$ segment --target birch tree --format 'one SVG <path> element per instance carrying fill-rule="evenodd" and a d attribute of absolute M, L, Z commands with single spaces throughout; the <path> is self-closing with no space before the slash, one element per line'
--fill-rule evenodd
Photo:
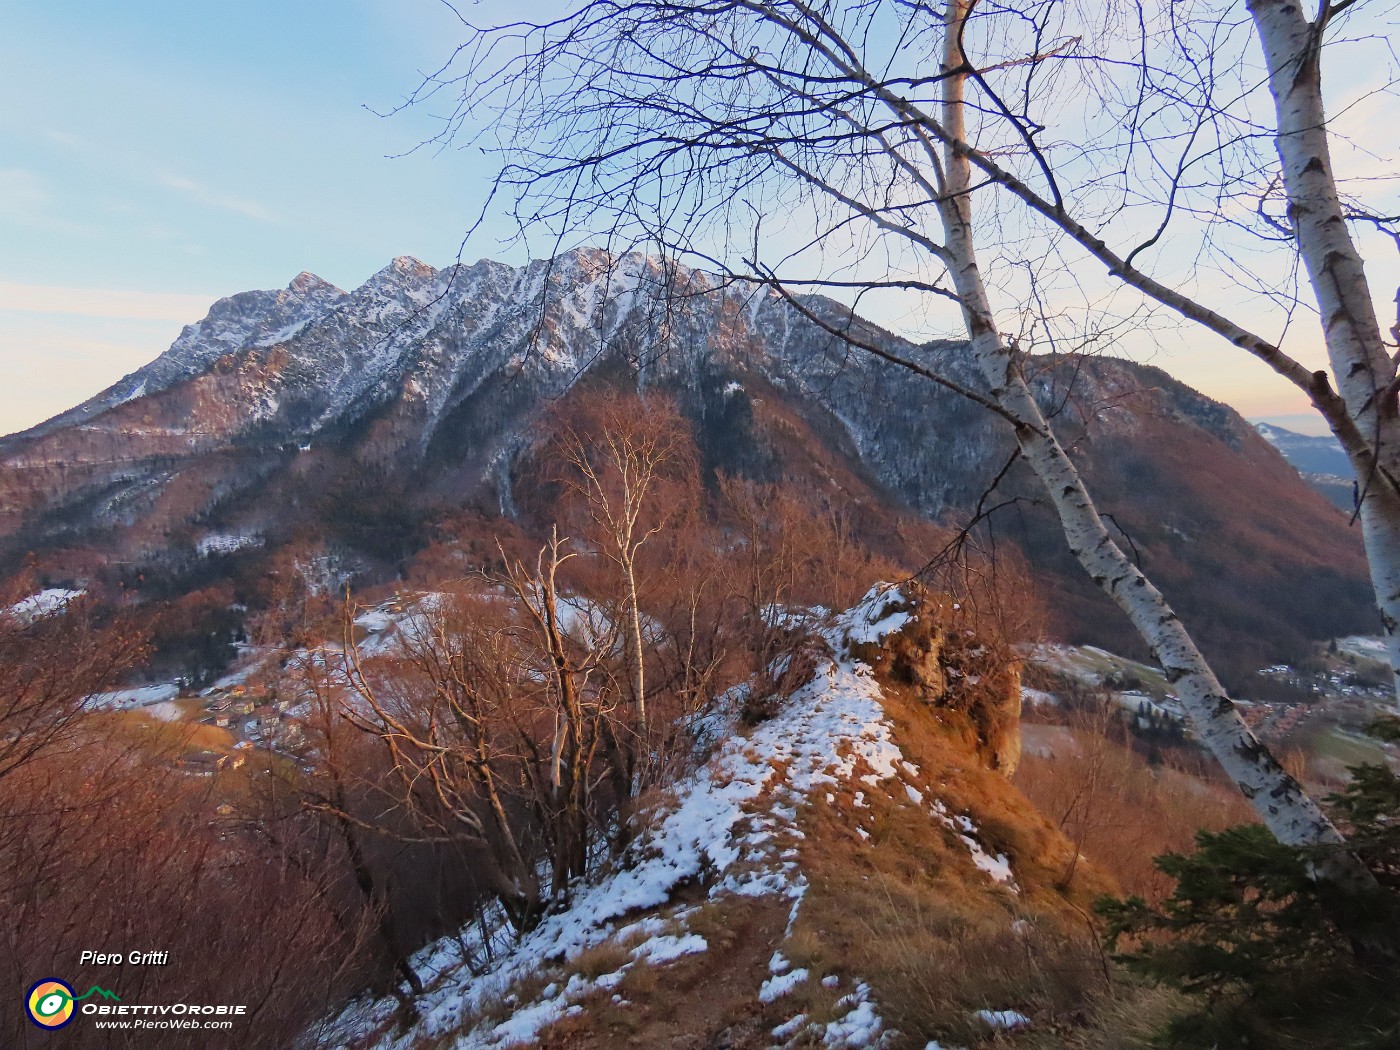
<path fill-rule="evenodd" d="M 979 273 L 973 235 L 971 198 L 973 165 L 958 144 L 964 141 L 965 87 L 970 77 L 962 52 L 963 27 L 975 0 L 954 0 L 948 5 L 942 83 L 942 126 L 946 132 L 937 200 L 949 273 L 960 300 L 972 351 L 994 400 L 1011 415 L 1020 454 L 1040 479 L 1060 519 L 1068 544 L 1092 580 L 1115 601 L 1150 647 L 1179 696 L 1197 732 L 1276 837 L 1287 844 L 1340 841 L 1340 837 L 1314 803 L 1249 730 L 1183 624 L 1164 597 L 1111 536 L 1070 457 L 1065 452 L 1026 382 L 1013 348 L 1000 334 Z"/>
<path fill-rule="evenodd" d="M 959 0 L 937 10 L 925 3 L 849 3 L 800 0 L 593 0 L 552 23 L 524 23 L 475 33 L 459 52 L 475 72 L 463 74 L 463 105 L 443 132 L 450 138 L 473 116 L 473 105 L 491 106 L 504 157 L 496 191 L 512 202 L 524 230 L 572 231 L 586 224 L 707 262 L 720 271 L 754 277 L 837 336 L 974 400 L 1004 421 L 1058 514 L 1068 543 L 1090 577 L 1127 615 L 1164 668 L 1200 736 L 1278 839 L 1291 844 L 1339 842 L 1338 832 L 1248 728 L 1170 604 L 1114 540 L 1028 382 L 1025 354 L 1001 332 L 979 261 L 973 200 L 995 186 L 1025 187 L 969 141 L 967 85 L 985 81 L 963 47 L 975 3 Z M 903 288 L 954 301 L 962 313 L 976 378 L 971 382 L 862 338 L 800 293 L 813 288 Z M 789 264 L 825 254 L 859 256 L 897 252 L 916 259 L 915 276 L 792 277 Z M 889 53 L 924 57 L 908 74 L 869 66 L 863 56 L 877 41 Z M 790 218 L 784 242 L 765 233 L 774 215 Z M 1037 67 L 1054 47 L 1032 51 L 1024 62 Z M 489 67 L 488 55 L 519 56 Z M 794 225 L 806 232 L 795 245 Z"/>
<path fill-rule="evenodd" d="M 1359 201 L 1339 184 L 1323 96 L 1323 53 L 1388 31 L 1384 7 L 1321 0 L 1311 20 L 1298 0 L 1183 0 L 1167 5 L 1070 0 L 978 0 L 961 20 L 962 57 L 976 120 L 956 138 L 943 125 L 934 91 L 942 5 L 912 0 L 741 0 L 691 3 L 581 3 L 557 21 L 472 31 L 458 57 L 472 72 L 451 64 L 425 82 L 423 95 L 465 84 L 464 102 L 443 123 L 449 139 L 499 101 L 513 151 L 498 187 L 530 198 L 516 214 L 526 225 L 568 229 L 582 202 L 609 215 L 630 228 L 720 265 L 735 261 L 694 232 L 745 226 L 744 208 L 784 207 L 753 163 L 738 177 L 737 160 L 765 158 L 788 174 L 846 191 L 872 133 L 902 149 L 915 134 L 964 155 L 976 172 L 976 190 L 1007 247 L 1033 249 L 1053 263 L 1016 262 L 1002 251 L 997 293 L 1005 297 L 1007 268 L 1086 281 L 1086 262 L 1142 303 L 1252 356 L 1304 394 L 1343 446 L 1355 474 L 1359 520 L 1393 675 L 1400 675 L 1400 381 L 1385 340 L 1351 224 L 1376 227 L 1400 245 L 1400 205 Z M 836 280 L 785 275 L 790 287 L 897 288 L 955 297 L 927 277 L 919 251 L 899 256 L 881 249 L 887 267 Z M 1317 369 L 1280 345 L 1300 306 L 1317 313 L 1331 368 Z M 819 146 L 843 160 L 819 171 L 797 171 L 792 130 L 817 114 L 833 122 Z M 866 249 L 838 219 L 801 247 L 839 242 L 844 261 Z M 545 59 L 552 86 L 497 54 Z M 1240 301 L 1273 301 L 1269 338 Z M 686 37 L 717 63 L 702 67 L 671 47 Z M 882 216 L 892 227 L 908 227 L 917 201 Z M 1222 282 L 1196 281 L 1194 262 L 1211 263 Z M 1043 305 L 1042 293 L 1020 281 L 1022 305 Z M 598 43 L 615 28 L 617 69 Z M 1157 258 L 1168 244 L 1190 262 L 1173 266 Z M 1094 310 L 1104 306 L 1101 290 L 1077 289 Z M 706 121 L 705 94 L 730 120 Z M 629 32 L 667 34 L 638 47 Z M 700 166 L 685 160 L 692 145 L 708 157 Z M 775 27 L 790 37 L 768 54 Z M 1312 294 L 1294 287 L 1300 266 Z"/>
<path fill-rule="evenodd" d="M 1384 341 L 1363 262 L 1348 225 L 1330 152 L 1330 132 L 1323 102 L 1321 64 L 1324 35 L 1337 12 L 1352 5 L 1322 0 L 1316 19 L 1309 21 L 1299 0 L 1251 0 L 1247 5 L 1264 53 L 1277 122 L 1275 137 L 1289 225 L 1315 297 L 1338 396 L 1327 396 L 1324 373 L 1316 373 L 1310 388 L 1317 388 L 1314 401 L 1348 454 L 1358 481 L 1359 513 L 1395 683 L 1400 692 L 1400 375 Z"/>
<path fill-rule="evenodd" d="M 1299 0 L 1250 0 L 1245 4 L 1264 60 L 1261 75 L 1273 113 L 1257 114 L 1249 107 L 1255 64 L 1249 47 L 1228 41 L 1231 6 L 1208 2 L 1171 6 L 1154 41 L 1147 27 L 1155 16 L 1144 4 L 1126 9 L 1143 40 L 1118 63 L 1092 58 L 1111 46 L 1112 31 L 1090 28 L 1115 21 L 1115 12 L 1088 4 L 1076 37 L 1063 26 L 1053 45 L 989 61 L 961 52 L 961 66 L 977 89 L 978 111 L 995 114 L 1009 130 L 984 145 L 941 124 L 934 115 L 880 84 L 891 113 L 916 122 L 935 140 L 959 152 L 978 173 L 1105 267 L 1106 274 L 1258 359 L 1305 394 L 1346 452 L 1357 481 L 1357 508 L 1393 676 L 1400 676 L 1400 380 L 1383 336 L 1366 270 L 1348 221 L 1374 224 L 1394 237 L 1400 215 L 1385 216 L 1343 196 L 1329 146 L 1333 135 L 1324 106 L 1322 76 L 1323 47 L 1341 12 L 1355 5 L 1322 0 L 1311 20 Z M 1292 244 L 1307 276 L 1331 368 L 1316 371 L 1200 293 L 1148 273 L 1138 258 L 1179 227 L 1191 191 L 1189 170 L 1213 158 L 1209 176 L 1194 191 L 1205 195 L 1204 212 L 1247 204 L 1266 239 Z M 1165 171 L 1156 191 L 1162 217 L 1129 249 L 1108 243 L 1115 211 L 1095 222 L 1078 207 L 1087 179 L 1069 186 L 1067 169 L 1040 142 L 1054 119 L 1052 107 L 1030 90 L 1033 75 L 1069 61 L 1109 71 L 1110 84 L 1124 91 L 1123 70 L 1138 90 L 1119 115 L 1125 125 L 1151 124 L 1154 109 L 1178 108 L 1174 127 L 1143 139 L 1172 156 L 1152 162 Z M 1054 5 L 973 3 L 991 25 L 1004 29 L 1010 16 L 1029 20 L 1041 41 L 1053 37 Z M 1126 187 L 1133 169 L 1130 147 L 1106 148 L 1100 138 L 1094 150 Z M 1253 130 L 1271 114 L 1277 169 L 1249 148 Z M 1009 69 L 1026 70 L 1016 102 L 993 78 Z M 1201 237 L 1223 239 L 1214 213 L 1201 223 Z M 1286 314 L 1299 302 L 1292 293 L 1274 291 Z M 1280 195 L 1283 216 L 1268 215 L 1270 200 Z M 858 68 L 856 77 L 878 83 L 869 68 Z M 988 40 L 997 30 L 983 27 L 980 37 Z M 1013 136 L 1022 148 L 1006 149 Z M 965 18 L 960 39 L 970 36 Z M 1090 106 L 1098 92 L 1085 92 Z"/>
<path fill-rule="evenodd" d="M 556 415 L 551 444 L 559 465 L 557 480 L 582 506 L 587 536 L 615 569 L 622 596 L 623 636 L 628 682 L 639 731 L 645 736 L 647 725 L 646 648 L 643 628 L 641 555 L 646 544 L 685 513 L 694 472 L 693 444 L 686 424 L 673 403 L 658 395 L 642 400 L 602 392 L 585 398 L 568 412 Z"/>

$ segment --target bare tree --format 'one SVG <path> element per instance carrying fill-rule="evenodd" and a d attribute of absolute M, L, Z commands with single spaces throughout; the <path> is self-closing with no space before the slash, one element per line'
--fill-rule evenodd
<path fill-rule="evenodd" d="M 695 486 L 687 483 L 696 470 L 690 431 L 673 403 L 661 395 L 629 399 L 613 392 L 595 393 L 554 416 L 549 444 L 556 480 L 581 504 L 591 526 L 585 537 L 594 542 L 617 571 L 621 585 L 625 622 L 624 642 L 630 690 L 640 733 L 647 729 L 645 664 L 646 660 L 639 561 L 644 546 L 669 525 L 685 515 Z"/>
<path fill-rule="evenodd" d="M 482 877 L 516 931 L 531 930 L 551 901 L 566 900 L 573 881 L 587 873 L 600 844 L 621 844 L 629 804 L 636 790 L 634 733 L 625 716 L 626 701 L 615 657 L 625 627 L 605 616 L 589 617 L 588 602 L 562 594 L 561 570 L 577 556 L 555 530 L 530 565 L 499 551 L 503 569 L 486 577 L 472 593 L 431 596 L 408 607 L 391 652 L 364 656 L 354 643 L 347 611 L 340 715 L 381 743 L 394 781 L 392 809 L 407 819 L 419 841 L 464 843 L 479 854 Z M 403 835 L 382 818 L 363 825 L 381 833 Z M 319 808 L 347 819 L 350 815 L 332 799 Z"/>
<path fill-rule="evenodd" d="M 30 762 L 50 756 L 86 739 L 78 732 L 93 707 L 94 694 L 114 687 L 124 675 L 135 669 L 148 654 L 148 631 L 126 615 L 104 624 L 91 599 L 77 598 L 41 615 L 25 615 L 23 603 L 11 603 L 0 597 L 0 782 Z"/>
<path fill-rule="evenodd" d="M 103 965 L 78 965 L 80 951 L 96 942 L 162 946 L 171 954 L 168 967 L 128 968 L 118 974 L 120 995 L 136 999 L 158 990 L 186 1001 L 236 1000 L 249 1007 L 240 1046 L 284 1046 L 364 979 L 361 928 L 336 922 L 337 879 L 332 866 L 304 861 L 300 842 L 273 842 L 225 819 L 225 801 L 245 793 L 244 775 L 229 769 L 207 779 L 192 776 L 183 763 L 191 738 L 177 726 L 144 732 L 125 711 L 98 709 L 93 693 L 116 685 L 144 656 L 148 619 L 133 610 L 113 620 L 91 601 L 76 600 L 53 610 L 0 603 L 0 915 L 0 975 L 12 986 L 23 986 L 37 972 L 60 972 L 110 987 L 112 972 Z M 77 1029 L 74 1046 L 128 1047 L 140 1044 L 140 1034 Z M 33 1045 L 29 1024 L 13 1011 L 0 1019 L 0 1043 L 18 1047 Z"/>
<path fill-rule="evenodd" d="M 394 825 L 406 824 L 420 841 L 461 842 L 481 849 L 483 876 L 515 929 L 529 930 L 541 914 L 543 898 L 528 849 L 521 843 L 522 825 L 529 815 L 504 797 L 523 760 L 513 730 L 521 714 L 519 666 L 510 650 L 513 625 L 488 603 L 465 598 L 448 608 L 438 605 L 411 612 L 392 654 L 362 657 L 351 634 L 353 607 L 347 606 L 347 626 L 338 697 L 340 716 L 381 743 L 391 775 L 392 810 L 407 819 L 390 822 L 387 812 L 363 824 L 366 830 L 391 836 L 404 833 Z M 343 803 L 343 795 L 322 800 L 318 808 L 353 828 L 356 819 Z"/>

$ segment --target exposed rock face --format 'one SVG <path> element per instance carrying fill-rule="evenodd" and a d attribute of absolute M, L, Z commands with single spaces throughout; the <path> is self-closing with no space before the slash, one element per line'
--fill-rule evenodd
<path fill-rule="evenodd" d="M 871 620 L 900 615 L 908 617 L 901 627 L 875 642 L 853 641 L 849 647 L 851 655 L 875 669 L 878 677 L 889 686 L 909 689 L 924 706 L 961 719 L 971 746 L 989 768 L 1009 777 L 1016 771 L 1021 755 L 1020 715 L 1022 702 L 1020 661 L 1009 645 L 1000 644 L 988 634 L 979 632 L 976 623 L 951 597 L 935 593 L 913 582 L 889 592 L 882 608 Z"/>

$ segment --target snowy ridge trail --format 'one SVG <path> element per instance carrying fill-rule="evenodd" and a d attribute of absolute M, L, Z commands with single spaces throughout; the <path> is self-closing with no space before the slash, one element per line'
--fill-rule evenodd
<path fill-rule="evenodd" d="M 470 928 L 426 947 L 411 961 L 428 989 L 417 1001 L 422 1020 L 406 1031 L 394 1030 L 395 1000 L 359 1000 L 314 1036 L 312 1046 L 411 1050 L 423 1041 L 460 1050 L 530 1045 L 550 1024 L 607 1003 L 626 1005 L 612 992 L 637 963 L 660 964 L 709 949 L 705 938 L 688 930 L 687 919 L 697 908 L 672 903 L 673 892 L 685 885 L 705 884 L 709 901 L 735 896 L 780 898 L 790 901 L 789 932 L 807 887 L 793 847 L 804 837 L 797 820 L 799 809 L 819 792 L 859 779 L 866 785 L 904 792 L 900 774 L 918 772 L 903 757 L 881 703 L 881 692 L 870 668 L 844 654 L 848 640 L 873 641 L 905 625 L 909 614 L 885 611 L 902 597 L 894 590 L 874 590 L 854 609 L 828 620 L 818 636 L 832 649 L 811 680 L 746 737 L 731 730 L 708 763 L 675 786 L 670 803 L 631 848 L 626 865 L 577 890 L 568 908 L 552 915 L 517 943 L 502 929 L 492 933 L 491 960 L 472 973 L 472 961 L 486 954 L 480 931 Z M 811 1034 L 804 1019 L 794 1018 L 773 1034 L 785 1045 L 814 1033 L 831 1048 L 880 1047 L 888 1039 L 867 985 L 859 983 L 843 1001 L 849 1012 Z M 628 946 L 629 960 L 614 972 L 590 978 L 570 968 L 570 959 L 607 941 Z M 753 994 L 767 1003 L 780 998 L 809 975 L 789 968 L 779 952 L 770 968 L 775 975 Z M 550 981 L 540 992 L 517 1002 L 513 993 L 529 979 Z"/>

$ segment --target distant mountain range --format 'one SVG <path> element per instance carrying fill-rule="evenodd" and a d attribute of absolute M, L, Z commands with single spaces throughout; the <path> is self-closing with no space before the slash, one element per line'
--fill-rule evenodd
<path fill-rule="evenodd" d="M 1305 435 L 1265 422 L 1254 423 L 1256 431 L 1283 454 L 1285 458 L 1303 474 L 1319 474 L 1348 477 L 1352 474 L 1350 463 L 1336 438 L 1332 435 L 1320 436 Z"/>
<path fill-rule="evenodd" d="M 456 505 L 512 516 L 520 455 L 543 408 L 588 380 L 669 390 L 696 425 L 706 468 L 764 478 L 796 477 L 843 491 L 851 500 L 948 521 L 963 520 L 1013 448 L 1001 421 L 940 387 L 847 346 L 771 291 L 640 256 L 581 250 L 516 268 L 488 260 L 441 270 L 401 257 L 351 292 L 303 272 L 283 290 L 245 292 L 220 301 L 157 359 L 86 402 L 24 433 L 0 439 L 0 566 L 14 567 L 31 551 L 55 581 L 158 569 L 164 578 L 208 577 L 210 558 L 237 559 L 251 571 L 296 536 L 322 536 L 359 565 L 391 565 L 406 554 L 411 521 Z M 1284 462 L 1313 440 L 1273 428 L 1258 433 L 1234 412 L 1152 368 L 1116 359 L 1064 357 L 1033 361 L 1035 385 L 1076 451 L 1101 502 L 1213 653 L 1246 664 L 1290 656 L 1305 639 L 1366 630 L 1371 618 L 1364 565 L 1354 530 Z M 1040 569 L 1064 634 L 1133 652 L 1134 640 L 1112 608 L 1085 583 L 1044 508 L 1023 501 L 995 526 L 1024 549 Z M 851 324 L 866 339 L 974 383 L 955 342 L 914 345 L 857 318 L 831 300 L 812 296 L 803 305 L 831 325 Z M 1033 500 L 1037 490 L 1018 468 L 1005 485 Z M 1332 463 L 1318 445 L 1318 470 Z"/>
<path fill-rule="evenodd" d="M 1335 436 L 1304 435 L 1264 422 L 1256 422 L 1255 429 L 1295 467 L 1308 483 L 1341 509 L 1350 512 L 1354 506 L 1355 488 L 1351 465 Z"/>

